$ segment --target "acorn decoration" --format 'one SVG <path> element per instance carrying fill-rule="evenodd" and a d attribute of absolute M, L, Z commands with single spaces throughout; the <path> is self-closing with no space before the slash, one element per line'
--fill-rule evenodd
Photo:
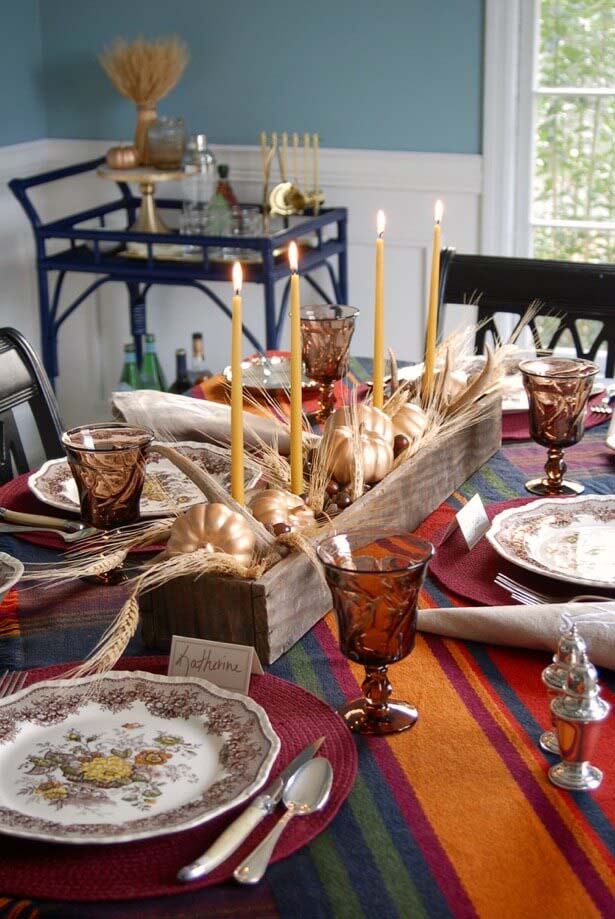
<path fill-rule="evenodd" d="M 136 168 L 139 164 L 139 154 L 135 146 L 131 145 L 122 145 L 112 147 L 107 151 L 106 158 L 107 165 L 111 168 L 116 169 L 129 169 Z"/>
<path fill-rule="evenodd" d="M 277 488 L 270 488 L 257 491 L 248 499 L 247 506 L 257 520 L 272 531 L 276 535 L 280 535 L 315 524 L 315 517 L 312 510 L 301 497 Z"/>
<path fill-rule="evenodd" d="M 244 517 L 221 503 L 206 503 L 192 506 L 175 520 L 164 552 L 156 557 L 156 562 L 202 549 L 209 552 L 222 552 L 233 556 L 239 562 L 247 566 L 251 563 L 255 544 L 255 537 Z"/>

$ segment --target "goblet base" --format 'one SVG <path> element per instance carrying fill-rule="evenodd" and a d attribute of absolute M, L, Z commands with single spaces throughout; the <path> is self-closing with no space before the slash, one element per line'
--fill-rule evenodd
<path fill-rule="evenodd" d="M 389 703 L 375 715 L 373 706 L 364 697 L 338 707 L 337 711 L 347 724 L 351 731 L 367 735 L 384 735 L 402 732 L 413 727 L 418 718 L 418 712 L 416 708 L 408 703 L 396 701 L 387 702 Z"/>
<path fill-rule="evenodd" d="M 582 484 L 565 480 L 556 488 L 545 480 L 540 478 L 536 478 L 525 483 L 526 490 L 533 494 L 545 497 L 558 497 L 579 495 L 584 492 L 585 488 Z"/>
<path fill-rule="evenodd" d="M 584 791 L 597 789 L 601 784 L 603 777 L 602 771 L 589 763 L 575 764 L 570 764 L 562 761 L 549 769 L 548 774 L 551 782 L 561 788 L 572 791 Z"/>

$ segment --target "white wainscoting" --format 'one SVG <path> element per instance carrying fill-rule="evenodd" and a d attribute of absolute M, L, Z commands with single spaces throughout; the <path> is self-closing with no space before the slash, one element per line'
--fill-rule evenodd
<path fill-rule="evenodd" d="M 440 196 L 445 202 L 443 242 L 469 254 L 480 249 L 481 160 L 480 156 L 323 149 L 321 157 L 321 184 L 329 204 L 349 208 L 349 302 L 361 310 L 353 346 L 355 354 L 370 354 L 372 345 L 375 214 L 382 207 L 387 215 L 386 250 L 386 340 L 402 359 L 416 359 L 422 354 L 434 200 Z M 111 142 L 45 140 L 0 149 L 0 325 L 15 325 L 38 347 L 38 306 L 33 243 L 29 223 L 7 187 L 7 180 L 94 157 L 105 151 Z M 68 319 L 61 332 L 58 395 L 63 418 L 67 424 L 109 417 L 108 399 L 122 367 L 122 344 L 129 339 L 126 294 L 122 285 L 106 285 Z M 173 378 L 174 349 L 189 346 L 191 331 L 203 330 L 209 366 L 216 371 L 229 362 L 230 327 L 220 312 L 199 292 L 182 288 L 157 287 L 148 294 L 148 326 L 157 336 L 159 355 L 169 378 Z M 59 183 L 40 192 L 37 198 L 44 220 L 79 210 L 114 196 L 116 187 L 92 176 Z M 260 153 L 257 147 L 213 147 L 219 162 L 229 162 L 234 187 L 241 201 L 257 201 L 260 193 Z M 264 341 L 264 318 L 260 287 L 246 290 L 244 316 L 251 329 Z M 65 286 L 63 301 L 71 300 L 92 277 L 74 277 Z M 464 313 L 449 311 L 447 323 L 458 322 Z M 311 287 L 303 290 L 304 303 L 314 299 Z M 168 188 L 164 192 L 178 197 L 178 188 Z M 220 284 L 220 292 L 230 296 L 230 289 Z M 326 288 L 329 279 L 323 273 L 322 282 Z"/>

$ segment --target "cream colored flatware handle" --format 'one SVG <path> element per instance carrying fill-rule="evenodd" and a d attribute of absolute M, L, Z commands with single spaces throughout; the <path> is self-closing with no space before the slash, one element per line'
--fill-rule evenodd
<path fill-rule="evenodd" d="M 204 854 L 191 863 L 180 869 L 177 876 L 179 880 L 186 882 L 195 880 L 209 873 L 229 857 L 244 841 L 267 814 L 268 810 L 258 804 L 258 799 L 238 816 L 214 842 Z"/>
<path fill-rule="evenodd" d="M 13 523 L 19 525 L 29 525 L 58 528 L 62 529 L 67 528 L 74 530 L 80 529 L 82 525 L 77 521 L 73 521 L 65 519 L 25 513 L 2 508 L 0 508 L 0 520 L 9 523 Z"/>
<path fill-rule="evenodd" d="M 293 810 L 289 808 L 264 839 L 235 870 L 233 875 L 236 880 L 243 884 L 256 884 L 261 880 L 265 873 L 278 840 L 286 826 L 295 814 Z"/>

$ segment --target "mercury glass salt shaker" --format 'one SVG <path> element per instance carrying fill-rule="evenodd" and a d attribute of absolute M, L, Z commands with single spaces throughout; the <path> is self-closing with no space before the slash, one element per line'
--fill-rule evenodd
<path fill-rule="evenodd" d="M 566 680 L 570 667 L 579 662 L 581 654 L 586 650 L 586 644 L 583 638 L 579 633 L 574 622 L 569 629 L 563 633 L 559 641 L 557 650 L 550 665 L 542 671 L 541 678 L 547 690 L 549 702 L 565 693 Z M 541 748 L 547 752 L 558 755 L 559 749 L 556 730 L 548 730 L 541 734 L 539 742 Z M 551 722 L 554 729 L 556 723 L 553 713 L 551 713 Z"/>
<path fill-rule="evenodd" d="M 596 669 L 583 650 L 579 662 L 571 666 L 566 679 L 565 694 L 551 701 L 551 710 L 555 716 L 561 761 L 549 769 L 549 777 L 553 784 L 568 790 L 580 791 L 597 789 L 601 783 L 604 773 L 589 762 L 596 744 L 600 723 L 607 717 L 611 706 L 600 697 Z"/>

